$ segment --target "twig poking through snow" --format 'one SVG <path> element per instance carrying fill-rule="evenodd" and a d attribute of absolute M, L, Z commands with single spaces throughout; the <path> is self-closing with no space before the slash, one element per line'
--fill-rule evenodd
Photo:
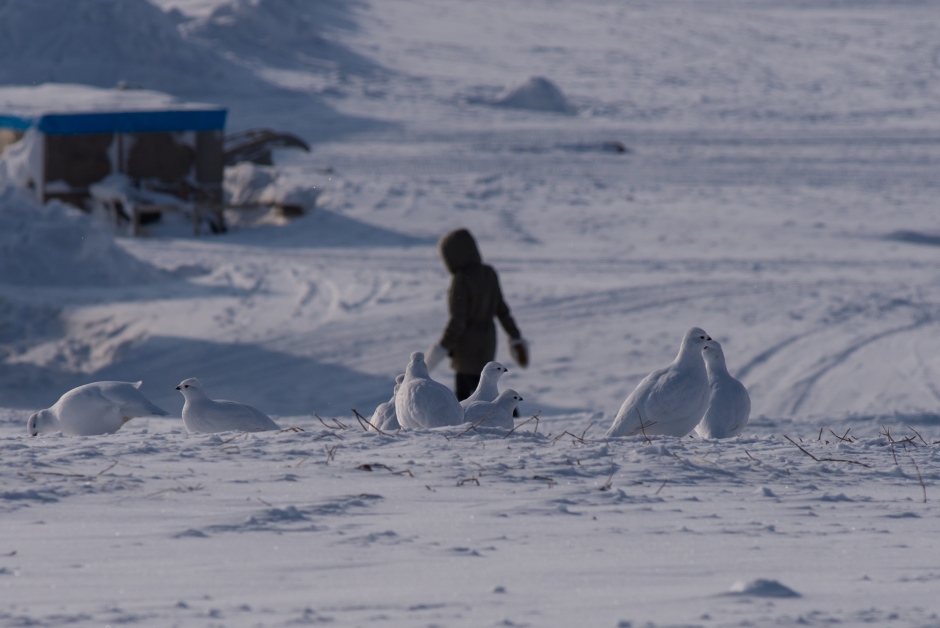
<path fill-rule="evenodd" d="M 339 446 L 338 444 L 332 447 L 327 449 L 327 457 L 326 464 L 334 460 L 335 454 Z"/>
<path fill-rule="evenodd" d="M 400 471 L 396 471 L 384 464 L 380 463 L 365 463 L 357 467 L 357 469 L 363 470 L 371 472 L 375 468 L 382 468 L 394 475 L 404 475 L 406 474 L 410 477 L 414 477 L 414 474 L 407 468 Z"/>
<path fill-rule="evenodd" d="M 341 428 L 336 426 L 332 426 L 327 423 L 316 413 L 314 413 L 314 415 L 325 427 L 329 429 L 334 430 L 343 429 Z"/>
<path fill-rule="evenodd" d="M 468 428 L 452 437 L 447 437 L 445 434 L 445 439 L 449 441 L 450 440 L 455 439 L 471 431 L 475 431 L 477 427 L 489 418 L 493 414 L 491 412 L 475 423 L 470 425 Z"/>
<path fill-rule="evenodd" d="M 926 487 L 920 471 L 919 467 L 913 457 L 914 456 L 909 456 L 913 465 L 914 465 L 920 485 L 921 485 L 923 498 L 923 503 L 926 503 L 927 501 Z"/>
<path fill-rule="evenodd" d="M 611 461 L 610 471 L 609 475 L 606 481 L 603 485 L 597 489 L 601 491 L 606 491 L 611 489 L 612 485 L 612 479 L 614 475 L 614 465 Z"/>
<path fill-rule="evenodd" d="M 355 408 L 351 408 L 351 409 L 360 425 L 363 429 L 365 431 L 373 430 L 383 435 L 389 435 L 374 425 L 368 420 L 363 417 Z"/>
<path fill-rule="evenodd" d="M 555 444 L 559 440 L 565 436 L 569 436 L 576 442 L 583 444 L 589 444 L 589 442 L 582 438 L 569 432 L 566 430 L 551 440 L 548 444 Z"/>
<path fill-rule="evenodd" d="M 550 477 L 538 475 L 534 475 L 532 479 L 546 481 L 548 482 L 548 486 L 549 488 L 553 488 L 555 484 L 555 481 Z"/>
<path fill-rule="evenodd" d="M 883 432 L 889 443 L 894 460 L 896 466 L 899 466 L 894 445 L 894 440 L 891 436 L 889 430 L 882 424 Z"/>
<path fill-rule="evenodd" d="M 848 438 L 848 434 L 851 429 L 852 428 L 848 428 L 845 433 L 841 436 L 837 435 L 830 427 L 829 432 L 839 440 L 839 441 L 852 443 L 855 440 Z"/>
<path fill-rule="evenodd" d="M 784 437 L 804 453 L 817 462 L 829 461 L 834 462 L 842 462 L 859 465 L 868 468 L 872 468 L 868 464 L 858 461 L 846 459 L 838 459 L 829 457 L 825 458 L 819 458 L 808 451 L 788 436 L 784 434 Z"/>
<path fill-rule="evenodd" d="M 923 442 L 925 446 L 929 446 L 929 445 L 918 432 L 911 427 L 909 426 L 908 430 L 909 429 Z"/>
<path fill-rule="evenodd" d="M 581 440 L 584 441 L 586 433 L 592 428 L 594 424 L 593 420 L 585 429 L 582 433 L 580 437 Z"/>
<path fill-rule="evenodd" d="M 535 419 L 536 425 L 533 435 L 537 433 L 539 422 L 539 415 L 541 411 L 537 411 L 533 416 L 526 420 L 514 426 L 503 438 L 508 438 L 511 434 L 524 425 Z"/>

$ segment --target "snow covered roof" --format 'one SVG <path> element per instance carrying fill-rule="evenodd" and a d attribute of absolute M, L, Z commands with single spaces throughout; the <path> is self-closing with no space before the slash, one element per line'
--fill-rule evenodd
<path fill-rule="evenodd" d="M 74 84 L 49 84 L 34 86 L 0 87 L 0 128 L 25 130 L 34 126 L 44 133 L 58 135 L 117 132 L 155 132 L 224 129 L 227 110 L 217 105 L 183 102 L 168 94 L 149 90 L 127 89 L 106 89 Z"/>

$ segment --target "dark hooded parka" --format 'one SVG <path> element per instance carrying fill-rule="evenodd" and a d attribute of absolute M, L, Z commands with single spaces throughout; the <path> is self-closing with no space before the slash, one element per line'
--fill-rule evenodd
<path fill-rule="evenodd" d="M 479 375 L 486 363 L 495 359 L 497 339 L 494 317 L 499 319 L 502 326 L 511 339 L 519 339 L 521 335 L 503 297 L 496 271 L 490 266 L 483 263 L 475 241 L 471 233 L 465 229 L 458 229 L 443 236 L 439 242 L 439 251 L 444 264 L 452 275 L 448 296 L 450 317 L 439 344 L 449 351 L 452 367 L 456 373 Z"/>

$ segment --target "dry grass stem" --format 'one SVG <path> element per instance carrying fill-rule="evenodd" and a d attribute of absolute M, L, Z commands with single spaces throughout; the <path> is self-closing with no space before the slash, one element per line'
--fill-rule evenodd
<path fill-rule="evenodd" d="M 552 439 L 549 443 L 553 445 L 559 440 L 565 436 L 569 436 L 575 441 L 581 444 L 587 444 L 591 443 L 576 435 L 571 433 L 566 430 Z"/>
<path fill-rule="evenodd" d="M 606 491 L 611 489 L 612 485 L 612 479 L 614 475 L 615 469 L 612 461 L 610 467 L 610 472 L 607 479 L 603 485 L 597 488 L 601 491 Z"/>
<path fill-rule="evenodd" d="M 82 474 L 76 473 L 55 472 L 49 471 L 50 472 L 40 471 L 33 471 L 28 474 L 21 472 L 17 472 L 17 476 L 25 477 L 35 481 L 35 478 L 31 475 L 42 475 L 86 479 L 90 479 L 90 476 L 86 476 Z"/>
<path fill-rule="evenodd" d="M 355 468 L 362 470 L 372 472 L 374 468 L 382 468 L 394 475 L 404 475 L 406 474 L 410 477 L 414 477 L 414 474 L 408 469 L 396 471 L 384 464 L 380 463 L 364 463 Z"/>
<path fill-rule="evenodd" d="M 830 461 L 831 462 L 843 462 L 858 465 L 867 468 L 871 468 L 871 466 L 865 463 L 858 461 L 846 459 L 840 459 L 828 457 L 826 458 L 819 458 L 808 451 L 795 441 L 788 436 L 784 434 L 784 437 L 804 453 L 814 460 L 818 462 Z"/>
<path fill-rule="evenodd" d="M 175 479 L 173 480 L 180 486 L 159 490 L 144 497 L 149 498 L 173 492 L 182 494 L 195 492 L 203 490 L 204 486 L 200 483 L 192 486 L 188 486 L 181 483 Z"/>
<path fill-rule="evenodd" d="M 837 439 L 842 442 L 847 442 L 852 443 L 858 440 L 853 437 L 848 439 L 848 434 L 851 429 L 852 428 L 848 428 L 844 434 L 841 437 L 830 428 L 829 427 L 829 432 Z"/>
<path fill-rule="evenodd" d="M 337 450 L 340 445 L 338 444 L 330 448 L 326 449 L 327 453 L 327 457 L 326 464 L 334 460 L 335 454 Z"/>
<path fill-rule="evenodd" d="M 647 426 L 651 426 L 655 424 L 655 422 L 645 423 L 641 416 L 640 421 L 640 427 L 642 435 L 646 444 L 649 445 L 653 443 L 647 434 L 645 429 Z"/>
<path fill-rule="evenodd" d="M 335 438 L 342 441 L 345 440 L 341 435 L 334 431 L 326 432 L 313 437 L 312 440 L 316 441 L 331 437 Z"/>
<path fill-rule="evenodd" d="M 470 425 L 468 428 L 452 437 L 448 437 L 445 435 L 445 440 L 450 440 L 455 439 L 471 431 L 475 431 L 477 427 L 481 425 L 485 421 L 492 416 L 493 412 L 491 412 L 475 423 Z"/>
<path fill-rule="evenodd" d="M 326 423 L 318 414 L 319 413 L 314 413 L 314 415 L 318 420 L 322 424 L 327 428 L 332 430 L 333 429 L 339 429 Z"/>
<path fill-rule="evenodd" d="M 389 436 L 389 434 L 383 431 L 376 426 L 372 424 L 369 420 L 362 416 L 355 408 L 351 408 L 351 409 L 360 425 L 363 429 L 365 431 L 373 430 L 383 435 Z"/>
<path fill-rule="evenodd" d="M 539 480 L 548 482 L 548 488 L 553 488 L 556 482 L 551 477 L 538 475 L 534 475 L 532 479 Z"/>
<path fill-rule="evenodd" d="M 580 437 L 581 440 L 583 441 L 585 438 L 586 433 L 593 427 L 594 423 L 593 420 L 585 429 L 582 433 Z"/>
<path fill-rule="evenodd" d="M 929 445 L 918 432 L 911 427 L 909 425 L 908 429 L 910 429 L 920 440 L 925 446 L 929 446 Z"/>
<path fill-rule="evenodd" d="M 887 439 L 889 443 L 894 461 L 896 466 L 899 466 L 895 449 L 894 444 L 894 440 L 890 434 L 889 430 L 882 424 L 883 434 Z"/>
<path fill-rule="evenodd" d="M 909 456 L 913 465 L 914 465 L 917 475 L 918 480 L 922 489 L 922 500 L 925 504 L 927 501 L 926 487 L 918 465 L 914 459 L 913 456 Z"/>
<path fill-rule="evenodd" d="M 541 411 L 538 411 L 528 419 L 516 425 L 510 430 L 507 433 L 503 438 L 507 438 L 514 432 L 526 424 L 534 420 L 536 424 L 535 430 L 533 431 L 533 435 L 537 434 L 539 423 L 539 415 Z"/>

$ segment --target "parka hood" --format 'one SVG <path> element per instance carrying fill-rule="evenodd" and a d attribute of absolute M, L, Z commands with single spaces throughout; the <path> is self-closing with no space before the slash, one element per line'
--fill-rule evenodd
<path fill-rule="evenodd" d="M 443 262 L 448 271 L 452 274 L 470 265 L 482 263 L 482 259 L 473 236 L 467 229 L 462 228 L 453 231 L 441 237 L 438 244 L 440 255 Z"/>

